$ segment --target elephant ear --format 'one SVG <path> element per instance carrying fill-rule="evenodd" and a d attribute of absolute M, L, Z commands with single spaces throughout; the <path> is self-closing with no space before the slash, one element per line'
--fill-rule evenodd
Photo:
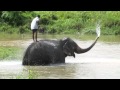
<path fill-rule="evenodd" d="M 73 56 L 75 59 L 75 55 L 74 52 L 69 43 L 69 41 L 66 41 L 64 45 L 63 46 L 63 52 L 68 56 Z"/>

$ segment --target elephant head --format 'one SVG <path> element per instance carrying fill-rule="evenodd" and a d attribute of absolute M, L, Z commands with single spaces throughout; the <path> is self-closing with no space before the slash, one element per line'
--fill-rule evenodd
<path fill-rule="evenodd" d="M 69 38 L 63 39 L 64 44 L 63 47 L 63 52 L 64 52 L 66 56 L 71 56 L 75 57 L 75 54 L 73 53 L 81 54 L 89 51 L 96 43 L 99 37 L 97 37 L 93 43 L 88 47 L 84 49 L 78 46 L 73 40 Z"/>
<path fill-rule="evenodd" d="M 75 57 L 75 54 L 73 53 L 81 54 L 89 51 L 96 43 L 100 36 L 100 26 L 97 26 L 96 29 L 97 36 L 94 42 L 88 47 L 84 49 L 78 46 L 72 39 L 68 38 L 62 40 L 63 42 L 63 51 L 65 54 L 65 56 L 71 56 Z"/>

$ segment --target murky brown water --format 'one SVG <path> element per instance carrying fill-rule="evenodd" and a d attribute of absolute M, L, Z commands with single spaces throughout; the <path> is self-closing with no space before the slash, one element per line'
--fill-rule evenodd
<path fill-rule="evenodd" d="M 12 61 L 14 60 L 8 61 L 0 61 L 0 78 L 2 79 L 6 78 L 4 79 L 120 79 L 120 43 L 118 42 L 103 42 L 98 40 L 97 44 L 88 52 L 83 54 L 76 54 L 76 58 L 71 57 L 67 57 L 66 60 L 66 64 L 55 65 L 47 66 L 22 66 L 22 61 L 20 60 Z M 80 45 L 80 46 L 84 48 L 89 46 L 94 41 L 82 41 L 76 40 L 74 41 Z M 23 45 L 21 46 L 27 46 L 28 44 L 32 42 L 30 40 L 28 41 L 20 43 Z"/>

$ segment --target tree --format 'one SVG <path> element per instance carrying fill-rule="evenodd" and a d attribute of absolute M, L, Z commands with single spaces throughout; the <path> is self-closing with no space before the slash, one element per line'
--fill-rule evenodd
<path fill-rule="evenodd" d="M 5 23 L 8 23 L 9 25 L 16 26 L 20 26 L 24 24 L 25 17 L 21 14 L 23 13 L 27 13 L 26 12 L 20 11 L 2 11 L 1 13 L 1 17 Z"/>

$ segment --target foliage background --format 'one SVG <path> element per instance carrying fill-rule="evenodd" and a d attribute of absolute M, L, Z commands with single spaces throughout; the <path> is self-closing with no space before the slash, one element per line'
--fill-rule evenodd
<path fill-rule="evenodd" d="M 102 31 L 100 32 L 104 35 L 120 35 L 120 11 L 0 11 L 0 32 L 2 32 L 10 34 L 18 33 L 19 34 L 28 33 L 32 32 L 30 30 L 30 24 L 32 20 L 35 16 L 39 15 L 41 16 L 40 29 L 44 29 L 45 31 L 45 33 L 53 34 L 77 34 L 75 33 L 84 34 L 95 34 L 96 23 L 100 21 L 101 29 Z"/>

